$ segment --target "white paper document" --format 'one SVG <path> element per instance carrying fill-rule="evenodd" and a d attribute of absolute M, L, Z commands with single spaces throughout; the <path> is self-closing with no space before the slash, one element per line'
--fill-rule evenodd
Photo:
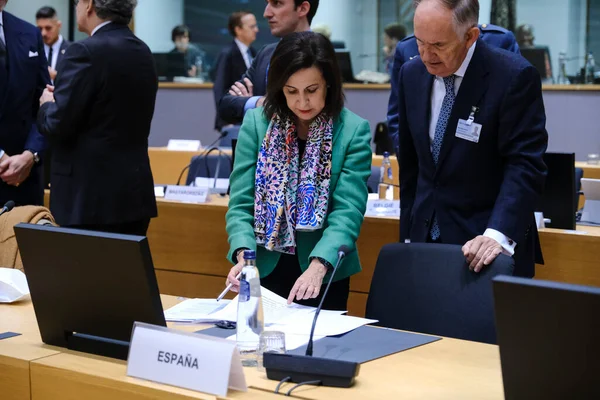
<path fill-rule="evenodd" d="M 212 314 L 224 309 L 232 300 L 222 300 L 218 302 L 214 299 L 188 299 L 165 311 L 165 320 L 171 322 L 186 322 L 193 323 L 222 320 L 219 318 L 215 318 Z"/>
<path fill-rule="evenodd" d="M 294 303 L 288 305 L 286 299 L 261 286 L 261 293 L 263 305 L 264 319 L 265 326 L 269 326 L 276 323 L 283 318 L 292 318 L 303 315 L 313 315 L 317 308 L 304 306 Z M 223 320 L 235 322 L 237 318 L 238 297 L 236 297 L 222 310 L 212 315 L 214 317 Z M 342 314 L 344 311 L 326 311 L 329 313 Z"/>
<path fill-rule="evenodd" d="M 18 301 L 29 295 L 29 290 L 25 274 L 21 271 L 17 269 L 7 268 L 0 268 L 0 303 L 10 303 Z"/>

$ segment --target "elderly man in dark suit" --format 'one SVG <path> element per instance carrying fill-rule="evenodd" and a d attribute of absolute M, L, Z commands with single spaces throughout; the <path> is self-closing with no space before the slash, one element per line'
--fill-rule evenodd
<path fill-rule="evenodd" d="M 274 43 L 263 47 L 254 59 L 251 65 L 242 78 L 232 85 L 229 91 L 219 102 L 218 113 L 223 120 L 229 123 L 238 124 L 242 122 L 244 115 L 247 110 L 262 106 L 266 92 L 266 84 L 271 57 L 278 43 Z M 264 15 L 268 22 L 273 36 L 280 38 L 294 32 L 308 31 L 313 18 L 318 8 L 319 0 L 267 0 Z"/>
<path fill-rule="evenodd" d="M 137 0 L 79 0 L 76 9 L 79 30 L 89 34 L 89 38 L 72 44 L 66 53 L 54 88 L 47 89 L 40 100 L 42 104 L 38 114 L 39 130 L 50 139 L 53 150 L 52 159 L 50 208 L 57 222 L 64 226 L 118 233 L 145 235 L 151 218 L 158 215 L 148 154 L 148 139 L 158 85 L 154 61 L 148 46 L 134 35 L 128 28 Z"/>
<path fill-rule="evenodd" d="M 41 34 L 35 27 L 3 10 L 7 2 L 0 0 L 0 206 L 10 199 L 18 205 L 43 205 L 42 167 L 39 161 L 46 146 L 45 141 L 36 128 L 34 118 L 39 106 L 38 99 L 45 87 L 50 82 Z"/>
<path fill-rule="evenodd" d="M 229 90 L 232 85 L 242 76 L 251 65 L 253 60 L 256 55 L 256 51 L 251 45 L 255 41 L 258 30 L 256 18 L 252 13 L 245 11 L 239 11 L 232 14 L 229 19 L 228 26 L 228 30 L 234 39 L 230 46 L 224 48 L 218 56 L 215 68 L 215 75 L 213 87 L 213 92 L 217 110 L 219 101 Z M 227 123 L 221 119 L 217 113 L 215 124 L 215 129 L 220 131 Z"/>
<path fill-rule="evenodd" d="M 495 48 L 478 39 L 480 34 L 477 24 L 479 5 L 478 0 L 423 0 L 415 2 L 414 30 L 420 56 L 404 63 L 398 81 L 399 147 L 401 215 L 400 240 L 409 239 L 414 242 L 435 242 L 461 244 L 470 268 L 477 272 L 489 264 L 502 252 L 515 257 L 515 275 L 533 277 L 537 234 L 534 218 L 534 207 L 543 187 L 546 171 L 542 157 L 548 142 L 540 77 L 535 68 L 520 56 L 502 49 Z"/>
<path fill-rule="evenodd" d="M 397 146 L 398 123 L 398 79 L 400 70 L 403 64 L 413 58 L 419 55 L 417 43 L 414 35 L 410 35 L 398 43 L 396 47 L 392 69 L 390 76 L 391 89 L 388 106 L 387 120 L 388 126 L 388 135 L 392 138 L 392 142 Z M 480 31 L 479 41 L 480 40 L 491 46 L 502 48 L 520 55 L 519 47 L 513 33 L 506 29 L 492 24 L 482 24 L 478 26 Z"/>

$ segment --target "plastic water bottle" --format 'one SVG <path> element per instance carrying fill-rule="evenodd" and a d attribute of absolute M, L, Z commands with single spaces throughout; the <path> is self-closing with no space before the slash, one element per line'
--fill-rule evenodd
<path fill-rule="evenodd" d="M 380 168 L 380 181 L 378 189 L 379 195 L 379 200 L 393 200 L 393 180 L 392 169 L 390 159 L 389 152 L 384 152 L 382 164 Z"/>
<path fill-rule="evenodd" d="M 237 330 L 236 338 L 243 366 L 257 366 L 257 351 L 260 335 L 264 329 L 264 319 L 261 292 L 259 273 L 256 264 L 256 255 L 255 251 L 247 250 L 244 253 L 244 266 L 241 273 L 240 280 L 240 289 L 238 299 Z"/>
<path fill-rule="evenodd" d="M 560 52 L 559 55 L 559 74 L 557 80 L 557 84 L 570 84 L 570 82 L 566 74 L 566 53 L 564 52 Z"/>
<path fill-rule="evenodd" d="M 592 84 L 594 83 L 595 75 L 595 62 L 594 57 L 592 52 L 589 52 L 587 58 L 585 69 L 585 83 L 588 84 Z"/>

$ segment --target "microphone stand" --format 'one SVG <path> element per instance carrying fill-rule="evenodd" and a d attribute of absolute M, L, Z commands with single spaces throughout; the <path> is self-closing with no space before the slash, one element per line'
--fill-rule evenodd
<path fill-rule="evenodd" d="M 298 355 L 271 353 L 263 353 L 263 363 L 266 370 L 268 379 L 280 381 L 290 381 L 300 384 L 311 384 L 336 387 L 349 387 L 353 385 L 356 376 L 358 376 L 360 366 L 358 363 L 324 358 L 312 357 L 313 349 L 313 338 L 317 320 L 336 271 L 349 250 L 346 246 L 341 246 L 338 252 L 338 259 L 329 280 L 314 317 L 309 340 L 306 351 L 304 356 Z"/>

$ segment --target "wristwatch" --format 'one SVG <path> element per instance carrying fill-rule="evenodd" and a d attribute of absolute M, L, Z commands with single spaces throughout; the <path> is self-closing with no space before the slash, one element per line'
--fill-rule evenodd
<path fill-rule="evenodd" d="M 30 149 L 26 149 L 25 151 L 29 151 L 33 156 L 34 162 L 36 164 L 38 164 L 40 160 L 38 153 Z"/>

